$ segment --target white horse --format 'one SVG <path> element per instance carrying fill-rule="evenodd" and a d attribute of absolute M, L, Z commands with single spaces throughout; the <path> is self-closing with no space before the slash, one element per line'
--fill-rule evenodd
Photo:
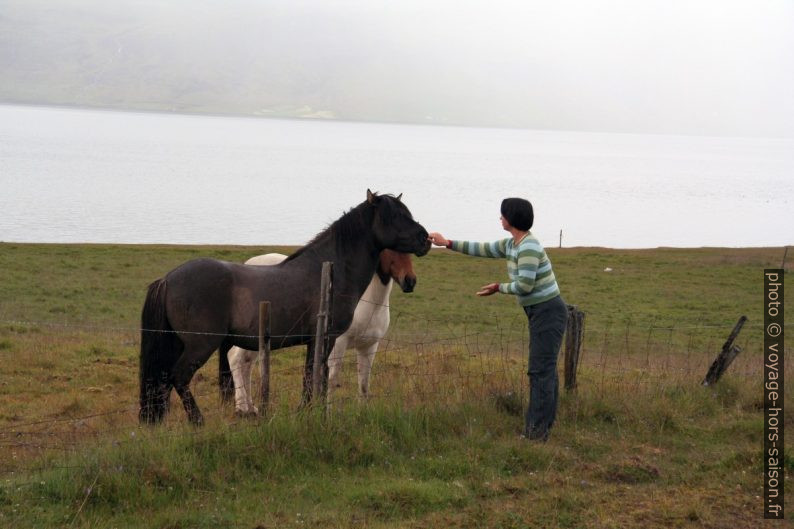
<path fill-rule="evenodd" d="M 329 372 L 328 391 L 328 399 L 331 403 L 334 390 L 340 386 L 339 381 L 344 353 L 349 346 L 355 348 L 358 354 L 358 388 L 360 398 L 367 398 L 369 391 L 369 379 L 374 359 L 380 340 L 385 336 L 390 322 L 389 299 L 393 284 L 392 279 L 398 282 L 404 292 L 412 292 L 416 282 L 410 255 L 386 249 L 381 252 L 377 270 L 355 309 L 352 324 L 345 333 L 338 337 L 328 359 Z M 235 412 L 242 415 L 258 414 L 258 409 L 254 406 L 251 391 L 251 373 L 254 362 L 258 360 L 259 353 L 234 346 L 228 351 L 228 360 L 234 383 L 235 393 Z M 277 253 L 271 253 L 254 257 L 246 261 L 245 265 L 276 265 L 288 257 Z"/>

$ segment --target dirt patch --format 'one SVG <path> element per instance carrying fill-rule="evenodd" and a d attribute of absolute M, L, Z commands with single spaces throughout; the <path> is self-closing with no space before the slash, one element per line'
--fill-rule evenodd
<path fill-rule="evenodd" d="M 657 467 L 643 460 L 638 456 L 633 456 L 627 461 L 621 463 L 609 465 L 603 472 L 603 479 L 608 482 L 615 483 L 633 484 L 653 482 L 660 478 L 660 472 Z"/>

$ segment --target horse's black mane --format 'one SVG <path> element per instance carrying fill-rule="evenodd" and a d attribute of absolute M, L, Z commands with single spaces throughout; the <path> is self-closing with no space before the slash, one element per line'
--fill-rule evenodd
<path fill-rule="evenodd" d="M 374 206 L 369 201 L 365 201 L 352 208 L 318 234 L 309 242 L 288 257 L 285 262 L 295 259 L 317 244 L 333 239 L 338 249 L 342 251 L 349 247 L 351 242 L 358 240 L 360 234 L 369 229 L 370 220 L 366 214 Z M 390 194 L 376 195 L 376 200 L 381 199 L 387 200 L 379 200 L 383 220 L 387 222 L 397 214 L 398 209 L 402 209 L 411 218 L 410 213 L 407 209 L 397 198 Z"/>

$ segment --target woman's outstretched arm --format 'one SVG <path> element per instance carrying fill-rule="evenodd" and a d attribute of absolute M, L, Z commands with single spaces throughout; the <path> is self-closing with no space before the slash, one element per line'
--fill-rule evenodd
<path fill-rule="evenodd" d="M 444 246 L 450 249 L 469 255 L 481 257 L 496 258 L 502 258 L 506 257 L 506 246 L 509 239 L 504 239 L 492 242 L 474 242 L 454 240 L 448 239 L 438 232 L 431 232 L 428 237 L 431 242 L 438 246 Z"/>

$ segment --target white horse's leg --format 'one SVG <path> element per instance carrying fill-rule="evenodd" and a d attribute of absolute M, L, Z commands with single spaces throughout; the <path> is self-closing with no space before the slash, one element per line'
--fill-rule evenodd
<path fill-rule="evenodd" d="M 229 365 L 234 384 L 235 394 L 235 410 L 238 412 L 242 412 L 245 401 L 245 395 L 244 384 L 241 373 L 241 366 L 243 359 L 244 350 L 234 345 L 227 353 Z"/>
<path fill-rule="evenodd" d="M 254 405 L 251 397 L 251 372 L 256 352 L 246 350 L 235 346 L 231 348 L 228 354 L 229 363 L 233 378 L 235 387 L 235 411 L 242 414 L 256 414 L 258 411 Z"/>
<path fill-rule="evenodd" d="M 359 396 L 364 399 L 367 399 L 369 395 L 369 379 L 376 352 L 378 347 L 378 341 L 375 342 L 367 346 L 358 349 L 358 363 L 357 361 L 358 376 Z"/>
<path fill-rule="evenodd" d="M 245 393 L 247 409 L 249 414 L 258 414 L 258 408 L 254 405 L 252 387 L 252 372 L 254 364 L 256 363 L 259 356 L 259 351 L 245 350 L 245 361 L 242 366 L 243 381 L 245 381 Z"/>
<path fill-rule="evenodd" d="M 344 334 L 338 337 L 328 359 L 329 374 L 327 396 L 327 401 L 330 405 L 333 401 L 333 395 L 337 387 L 340 387 L 339 378 L 341 374 L 344 354 L 349 342 L 348 336 Z"/>
<path fill-rule="evenodd" d="M 235 393 L 235 411 L 239 413 L 245 413 L 247 410 L 247 403 L 245 383 L 243 375 L 243 365 L 245 361 L 244 357 L 246 351 L 240 347 L 234 346 L 229 350 L 228 355 L 229 364 L 234 383 Z"/>

